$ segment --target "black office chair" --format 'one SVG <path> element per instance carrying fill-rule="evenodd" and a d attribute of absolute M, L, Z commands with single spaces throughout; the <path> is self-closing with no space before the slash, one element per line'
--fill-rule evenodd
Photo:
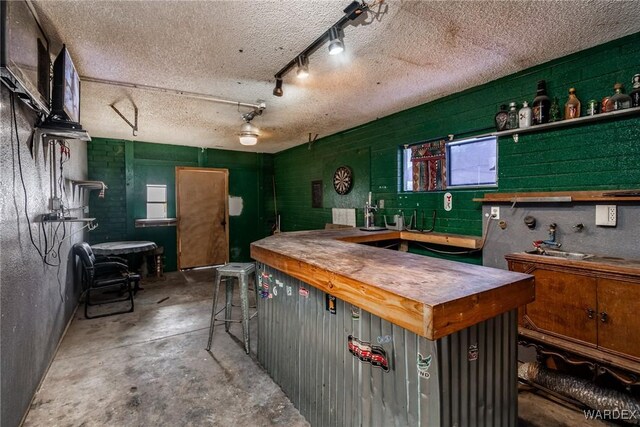
<path fill-rule="evenodd" d="M 83 284 L 86 289 L 85 306 L 85 317 L 89 319 L 102 317 L 134 311 L 133 291 L 132 282 L 137 286 L 140 279 L 138 274 L 130 273 L 124 260 L 117 257 L 96 257 L 88 244 L 84 243 L 78 243 L 73 245 L 73 252 L 80 258 L 83 269 Z M 125 301 L 130 300 L 130 308 L 113 312 L 93 316 L 89 316 L 88 307 L 93 306 Z M 114 298 L 101 299 L 98 301 L 91 301 L 91 292 L 98 289 L 103 290 L 113 287 L 118 296 Z M 122 296 L 126 293 L 125 297 Z"/>

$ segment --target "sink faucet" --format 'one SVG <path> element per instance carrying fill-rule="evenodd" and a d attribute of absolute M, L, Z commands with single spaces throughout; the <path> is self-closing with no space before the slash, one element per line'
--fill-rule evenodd
<path fill-rule="evenodd" d="M 369 194 L 368 200 L 365 204 L 364 211 L 364 227 L 368 229 L 375 227 L 375 218 L 374 213 L 378 208 L 376 204 L 372 204 L 371 196 L 372 197 L 371 191 Z"/>
<path fill-rule="evenodd" d="M 533 241 L 533 245 L 539 252 L 544 253 L 544 249 L 540 245 L 545 245 L 551 247 L 559 248 L 563 245 L 556 241 L 556 232 L 557 226 L 554 222 L 549 225 L 549 236 L 547 240 L 541 240 Z"/>

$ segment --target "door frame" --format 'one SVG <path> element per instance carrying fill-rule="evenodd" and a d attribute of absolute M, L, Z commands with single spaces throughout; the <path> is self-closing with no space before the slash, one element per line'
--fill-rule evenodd
<path fill-rule="evenodd" d="M 176 217 L 177 221 L 176 226 L 176 235 L 177 239 L 176 243 L 177 251 L 177 263 L 178 271 L 182 271 L 181 262 L 180 226 L 181 217 L 180 214 L 180 203 L 179 180 L 179 171 L 193 171 L 204 172 L 223 173 L 225 184 L 224 204 L 225 210 L 225 235 L 227 246 L 227 250 L 225 254 L 225 263 L 229 263 L 229 254 L 230 250 L 229 243 L 229 231 L 230 227 L 229 222 L 229 170 L 222 168 L 214 168 L 192 167 L 176 166 L 175 171 L 176 204 Z"/>

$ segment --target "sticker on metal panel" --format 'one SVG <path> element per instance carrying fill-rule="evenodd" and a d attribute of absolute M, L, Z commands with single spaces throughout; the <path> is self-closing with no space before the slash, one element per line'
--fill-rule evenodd
<path fill-rule="evenodd" d="M 379 346 L 373 346 L 368 342 L 361 341 L 352 335 L 348 335 L 348 350 L 353 356 L 358 358 L 361 362 L 368 363 L 375 367 L 381 368 L 383 371 L 387 372 L 390 370 L 388 357 L 385 349 Z"/>
<path fill-rule="evenodd" d="M 269 298 L 269 292 L 264 290 L 263 290 L 261 291 L 260 292 L 260 297 L 263 299 Z"/>
<path fill-rule="evenodd" d="M 284 284 L 285 283 L 277 279 L 275 281 L 278 286 L 283 287 Z"/>
<path fill-rule="evenodd" d="M 288 296 L 292 296 L 292 286 L 287 285 L 286 288 L 286 295 Z"/>
<path fill-rule="evenodd" d="M 273 298 L 273 294 L 269 293 L 269 294 L 268 298 L 271 299 Z"/>
<path fill-rule="evenodd" d="M 274 286 L 272 290 L 273 295 L 276 296 L 278 295 L 278 287 Z"/>
<path fill-rule="evenodd" d="M 467 357 L 468 355 L 468 361 L 474 361 L 478 359 L 478 345 L 476 342 L 476 344 L 469 345 Z"/>
<path fill-rule="evenodd" d="M 360 320 L 361 310 L 359 307 L 351 305 L 351 316 L 353 320 Z"/>
<path fill-rule="evenodd" d="M 430 379 L 430 374 L 428 371 L 432 361 L 432 356 L 428 354 L 425 358 L 418 352 L 417 361 L 417 367 L 418 373 L 421 378 Z"/>
<path fill-rule="evenodd" d="M 269 290 L 269 285 L 267 283 L 263 283 L 262 288 L 265 290 Z"/>
<path fill-rule="evenodd" d="M 309 290 L 305 288 L 301 287 L 299 290 L 299 295 L 305 298 L 308 298 L 309 296 Z"/>
<path fill-rule="evenodd" d="M 337 298 L 336 297 L 329 294 L 326 294 L 326 310 L 328 311 L 332 314 L 336 314 L 336 302 Z"/>
<path fill-rule="evenodd" d="M 389 335 L 385 335 L 383 336 L 378 336 L 377 339 L 378 344 L 384 344 L 389 343 L 392 341 L 392 337 Z"/>

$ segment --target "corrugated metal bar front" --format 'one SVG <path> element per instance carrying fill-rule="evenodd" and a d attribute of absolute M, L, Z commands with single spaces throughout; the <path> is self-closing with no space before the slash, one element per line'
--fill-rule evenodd
<path fill-rule="evenodd" d="M 334 300 L 335 314 L 327 308 L 326 294 L 307 284 L 270 267 L 260 266 L 259 333 L 258 359 L 312 426 L 515 426 L 517 418 L 516 369 L 516 311 L 509 312 L 436 341 L 430 341 L 338 299 Z M 383 366 L 387 360 L 388 372 Z"/>
<path fill-rule="evenodd" d="M 441 351 L 439 357 L 441 363 L 440 375 L 443 397 L 441 406 L 443 426 L 473 426 L 486 427 L 513 426 L 517 425 L 517 311 L 514 310 L 475 325 L 436 341 Z"/>

